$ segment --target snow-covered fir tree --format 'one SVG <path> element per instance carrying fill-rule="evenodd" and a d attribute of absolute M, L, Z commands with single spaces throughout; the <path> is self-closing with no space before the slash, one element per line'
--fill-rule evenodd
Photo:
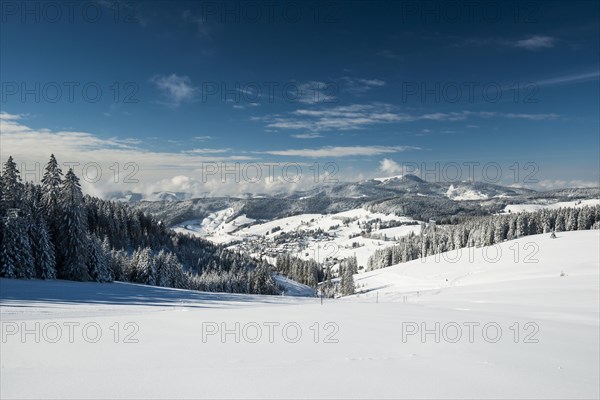
<path fill-rule="evenodd" d="M 2 241 L 0 244 L 0 276 L 10 278 L 29 279 L 35 277 L 35 266 L 26 219 L 21 214 L 19 209 L 12 208 L 7 210 L 7 214 L 2 220 L 3 228 Z"/>
<path fill-rule="evenodd" d="M 88 250 L 87 214 L 83 201 L 83 197 L 79 181 L 71 168 L 67 173 L 59 194 L 59 201 L 61 213 L 60 219 L 58 243 L 58 252 L 59 256 L 58 265 L 58 273 L 61 278 L 72 280 L 85 281 L 90 279 L 87 266 Z"/>
<path fill-rule="evenodd" d="M 35 264 L 36 277 L 40 279 L 55 279 L 57 275 L 56 266 L 55 249 L 50 237 L 46 223 L 42 216 L 38 214 L 32 224 L 30 231 L 30 241 Z"/>
<path fill-rule="evenodd" d="M 344 296 L 351 295 L 355 293 L 355 286 L 352 269 L 349 265 L 344 265 L 341 270 L 340 275 L 341 275 L 340 286 L 340 293 Z"/>
<path fill-rule="evenodd" d="M 10 209 L 15 209 L 20 208 L 23 195 L 24 186 L 21 181 L 20 173 L 11 155 L 4 165 L 2 171 L 2 176 L 0 181 L 2 188 L 2 197 L 3 209 L 6 211 Z"/>
<path fill-rule="evenodd" d="M 90 234 L 88 240 L 87 269 L 90 279 L 99 282 L 109 282 L 113 280 L 112 273 L 109 267 L 109 263 L 105 251 L 103 250 L 102 243 L 94 234 Z"/>
<path fill-rule="evenodd" d="M 41 206 L 45 214 L 49 230 L 54 244 L 57 245 L 57 241 L 59 236 L 60 222 L 60 215 L 62 214 L 62 210 L 60 209 L 59 200 L 63 177 L 62 171 L 59 166 L 54 154 L 52 154 L 49 161 L 46 166 L 44 172 L 41 182 L 42 193 Z"/>

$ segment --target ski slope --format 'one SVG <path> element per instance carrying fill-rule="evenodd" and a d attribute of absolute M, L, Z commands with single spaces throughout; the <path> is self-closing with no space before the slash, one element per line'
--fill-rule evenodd
<path fill-rule="evenodd" d="M 53 281 L 24 281 L 0 279 L 0 313 L 3 337 L 0 355 L 0 398 L 599 398 L 600 322 L 599 276 L 600 231 L 561 232 L 556 240 L 542 234 L 499 244 L 503 256 L 485 258 L 479 252 L 454 262 L 432 257 L 354 276 L 361 294 L 335 300 L 280 296 L 257 296 L 194 292 L 121 283 L 106 284 Z M 54 343 L 48 342 L 55 337 L 52 323 L 63 327 L 61 339 Z M 31 332 L 22 337 L 25 328 L 35 332 L 35 323 L 40 323 L 39 344 Z M 97 339 L 93 327 L 100 327 L 102 334 L 94 344 L 85 339 Z M 76 324 L 71 342 L 65 324 Z M 516 263 L 511 248 L 520 250 Z M 535 254 L 524 247 L 533 244 Z M 453 335 L 457 325 L 460 339 Z M 88 336 L 81 333 L 88 325 Z"/>

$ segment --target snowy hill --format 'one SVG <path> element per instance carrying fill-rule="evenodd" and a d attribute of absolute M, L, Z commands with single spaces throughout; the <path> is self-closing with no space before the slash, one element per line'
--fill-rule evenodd
<path fill-rule="evenodd" d="M 556 240 L 542 234 L 499 244 L 503 255 L 494 263 L 494 249 L 489 247 L 488 260 L 477 254 L 454 263 L 432 257 L 355 276 L 358 284 L 369 292 L 337 300 L 292 297 L 212 294 L 128 284 L 108 284 L 55 281 L 25 281 L 0 279 L 0 314 L 3 332 L 0 377 L 2 398 L 297 398 L 299 393 L 305 398 L 599 398 L 600 305 L 599 298 L 599 231 L 561 232 Z M 512 249 L 520 249 L 518 262 Z M 72 341 L 67 326 L 73 326 Z"/>
<path fill-rule="evenodd" d="M 394 301 L 403 301 L 404 296 L 410 296 L 412 302 L 419 292 L 419 296 L 432 293 L 445 295 L 467 290 L 470 294 L 478 286 L 513 287 L 509 290 L 514 293 L 518 287 L 527 290 L 528 284 L 532 290 L 539 291 L 544 285 L 549 284 L 548 291 L 556 291 L 559 285 L 565 285 L 565 290 L 571 296 L 577 293 L 575 286 L 583 287 L 591 284 L 590 289 L 596 284 L 600 266 L 600 230 L 589 231 L 559 232 L 556 239 L 550 238 L 550 234 L 528 236 L 489 247 L 460 249 L 361 274 L 355 276 L 355 281 L 361 292 L 358 297 L 372 297 L 378 292 L 382 296 Z M 576 255 L 580 255 L 583 261 L 578 261 Z"/>
<path fill-rule="evenodd" d="M 341 259 L 356 255 L 359 266 L 365 266 L 368 259 L 377 248 L 394 245 L 393 239 L 412 233 L 418 233 L 421 228 L 417 221 L 392 214 L 375 213 L 359 208 L 333 214 L 302 214 L 265 222 L 256 221 L 243 215 L 235 216 L 234 209 L 231 208 L 216 212 L 201 220 L 188 220 L 172 228 L 176 231 L 202 237 L 215 243 L 224 244 L 231 244 L 230 249 L 243 250 L 254 256 L 268 256 L 274 258 L 277 254 L 288 253 L 303 259 L 313 259 L 320 262 L 330 259 Z M 368 225 L 373 227 L 368 236 L 361 235 Z M 320 230 L 323 234 L 314 234 Z"/>
<path fill-rule="evenodd" d="M 587 199 L 585 200 L 580 200 L 557 202 L 543 202 L 533 203 L 515 204 L 507 205 L 503 211 L 506 212 L 532 212 L 537 211 L 543 209 L 548 209 L 569 208 L 580 208 L 586 206 L 594 206 L 600 204 L 600 199 Z"/>

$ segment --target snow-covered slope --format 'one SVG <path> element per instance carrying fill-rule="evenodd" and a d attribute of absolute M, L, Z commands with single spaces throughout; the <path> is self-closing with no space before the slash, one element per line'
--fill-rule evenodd
<path fill-rule="evenodd" d="M 226 209 L 211 213 L 206 218 L 199 220 L 188 220 L 174 226 L 173 230 L 177 232 L 192 234 L 192 235 L 207 238 L 216 243 L 227 243 L 236 240 L 236 237 L 232 235 L 233 232 L 255 221 L 254 219 L 248 218 L 244 215 L 234 217 L 235 211 L 233 208 L 226 208 Z"/>
<path fill-rule="evenodd" d="M 361 274 L 355 276 L 355 281 L 362 293 L 357 297 L 374 296 L 378 291 L 380 296 L 387 296 L 391 300 L 404 300 L 404 296 L 416 297 L 417 290 L 421 296 L 426 293 L 447 294 L 463 290 L 472 291 L 475 286 L 512 286 L 511 293 L 519 286 L 527 290 L 527 285 L 536 290 L 548 283 L 552 289 L 560 285 L 565 285 L 565 292 L 571 296 L 575 294 L 574 286 L 596 285 L 600 267 L 600 230 L 587 231 L 559 232 L 556 239 L 552 239 L 549 234 L 527 236 L 516 240 L 509 241 L 493 246 L 478 248 L 465 248 Z"/>
<path fill-rule="evenodd" d="M 0 398 L 449 398 L 599 398 L 599 378 L 599 230 L 559 233 L 557 240 L 541 234 L 501 244 L 502 256 L 496 263 L 489 261 L 494 253 L 490 247 L 488 260 L 478 255 L 457 262 L 437 261 L 433 257 L 356 276 L 357 283 L 370 292 L 337 300 L 289 297 L 211 294 L 127 284 L 106 284 L 53 281 L 23 281 L 0 279 L 0 312 L 3 334 L 0 356 Z M 38 344 L 33 333 L 21 335 L 24 329 L 40 332 Z M 515 263 L 512 247 L 520 249 L 520 259 Z M 56 326 L 63 334 L 53 343 Z M 535 256 L 525 245 L 534 244 Z M 69 338 L 69 326 L 73 327 L 72 342 Z"/>
<path fill-rule="evenodd" d="M 316 293 L 315 289 L 311 288 L 311 287 L 297 282 L 278 274 L 274 274 L 274 278 L 278 285 L 283 288 L 282 296 L 315 297 Z"/>
<path fill-rule="evenodd" d="M 543 209 L 548 209 L 569 208 L 567 207 L 576 208 L 580 208 L 586 206 L 594 206 L 600 204 L 600 199 L 587 199 L 585 200 L 580 200 L 560 202 L 555 202 L 535 203 L 515 204 L 507 205 L 504 210 L 504 212 L 532 212 L 537 211 Z"/>

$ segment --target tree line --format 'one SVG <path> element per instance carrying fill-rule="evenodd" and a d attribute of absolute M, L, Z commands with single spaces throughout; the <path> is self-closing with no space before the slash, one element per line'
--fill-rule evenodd
<path fill-rule="evenodd" d="M 575 208 L 544 209 L 534 212 L 525 212 L 479 217 L 469 217 L 456 224 L 450 225 L 422 224 L 421 234 L 412 233 L 399 239 L 397 244 L 383 249 L 379 249 L 368 259 L 367 270 L 374 270 L 440 253 L 467 247 L 475 247 L 488 246 L 525 236 L 553 232 L 595 229 L 600 229 L 600 205 Z"/>
<path fill-rule="evenodd" d="M 82 281 L 108 282 L 118 280 L 168 287 L 241 293 L 276 294 L 280 291 L 271 276 L 270 266 L 266 261 L 250 258 L 198 238 L 172 232 L 159 221 L 122 203 L 107 201 L 83 194 L 78 178 L 71 168 L 64 176 L 55 157 L 51 155 L 40 184 L 23 183 L 17 166 L 11 156 L 3 166 L 0 181 L 0 277 L 26 279 L 60 279 Z"/>
<path fill-rule="evenodd" d="M 311 287 L 319 290 L 324 297 L 333 297 L 338 294 L 343 296 L 354 294 L 355 290 L 353 275 L 358 273 L 358 265 L 356 255 L 335 261 L 338 267 L 337 275 L 338 279 L 334 282 L 335 275 L 330 265 L 325 266 L 312 259 L 306 260 L 286 254 L 281 254 L 276 259 L 276 271 L 288 278 Z"/>

